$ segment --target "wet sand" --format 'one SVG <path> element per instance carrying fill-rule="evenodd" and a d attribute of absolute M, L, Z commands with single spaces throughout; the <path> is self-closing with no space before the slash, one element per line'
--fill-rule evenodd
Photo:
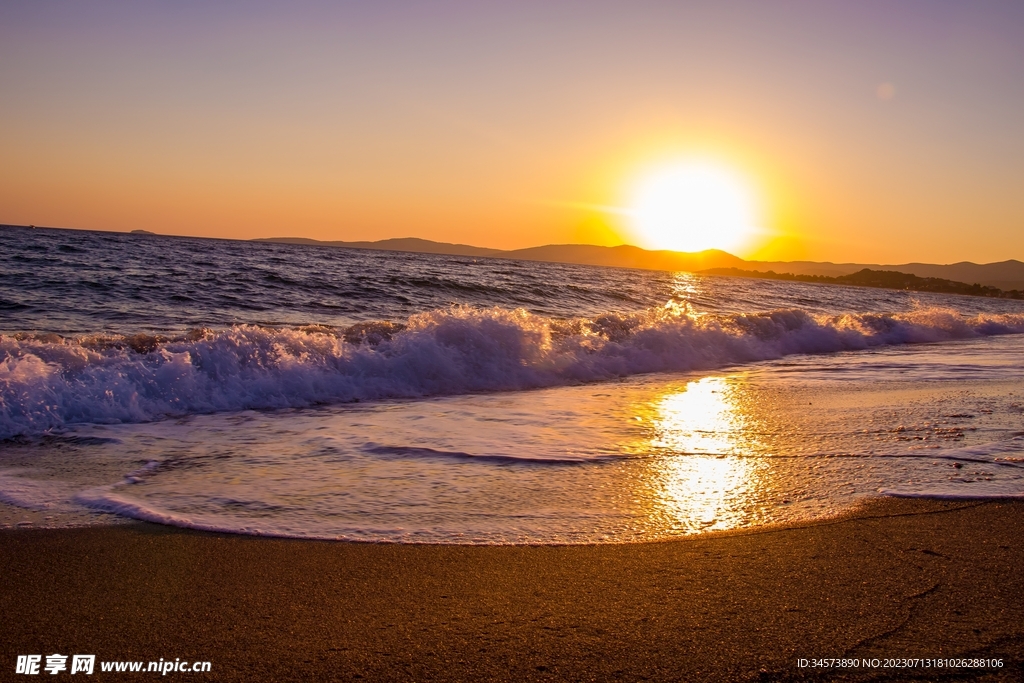
<path fill-rule="evenodd" d="M 97 654 L 97 660 L 210 660 L 211 674 L 168 673 L 168 679 L 247 681 L 365 680 L 598 680 L 1024 680 L 1024 502 L 952 502 L 884 499 L 862 508 L 850 518 L 797 527 L 634 545 L 510 547 L 414 546 L 295 541 L 192 532 L 146 524 L 67 530 L 0 530 L 0 679 L 13 678 L 17 654 Z M 1003 669 L 865 669 L 842 672 L 797 667 L 798 658 L 974 657 L 1003 658 Z M 101 674 L 88 680 L 138 678 L 130 674 Z"/>

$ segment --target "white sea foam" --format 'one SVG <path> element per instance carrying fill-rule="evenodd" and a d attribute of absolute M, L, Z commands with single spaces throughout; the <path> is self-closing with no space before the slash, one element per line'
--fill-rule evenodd
<path fill-rule="evenodd" d="M 293 407 L 358 400 L 456 394 L 565 385 L 659 371 L 703 370 L 776 358 L 790 354 L 823 353 L 908 343 L 933 342 L 1024 332 L 1024 314 L 966 316 L 939 308 L 892 314 L 813 315 L 796 309 L 741 315 L 691 315 L 674 306 L 632 314 L 611 314 L 589 319 L 557 320 L 519 310 L 454 307 L 411 316 L 403 326 L 385 323 L 344 330 L 324 328 L 280 329 L 247 325 L 223 331 L 203 331 L 175 340 L 110 336 L 63 338 L 55 336 L 0 335 L 0 438 L 39 434 L 68 424 L 143 422 L 167 416 L 242 410 Z"/>
<path fill-rule="evenodd" d="M 775 362 L 718 373 L 651 374 L 622 381 L 544 389 L 264 411 L 227 412 L 137 424 L 71 426 L 57 434 L 6 443 L 0 455 L 0 524 L 77 525 L 136 519 L 204 530 L 305 538 L 431 543 L 590 543 L 656 540 L 694 533 L 811 520 L 833 515 L 881 492 L 892 495 L 980 498 L 1018 497 L 1024 488 L 1024 437 L 1020 432 L 1019 360 L 1024 337 L 1016 335 L 955 344 L 881 348 L 868 353 L 800 357 L 806 372 L 780 373 Z M 937 363 L 953 369 L 971 365 L 982 354 L 990 361 L 963 380 L 953 372 L 940 381 L 927 380 Z M 865 365 L 856 373 L 830 373 L 853 362 Z"/>

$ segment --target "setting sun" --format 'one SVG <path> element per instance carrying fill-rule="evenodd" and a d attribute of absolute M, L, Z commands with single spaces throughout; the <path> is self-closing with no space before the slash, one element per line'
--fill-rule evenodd
<path fill-rule="evenodd" d="M 631 196 L 629 214 L 633 230 L 646 247 L 690 252 L 711 249 L 733 250 L 745 245 L 756 231 L 755 203 L 751 192 L 739 175 L 727 168 L 705 161 L 690 161 L 662 167 L 642 178 L 635 186 Z"/>

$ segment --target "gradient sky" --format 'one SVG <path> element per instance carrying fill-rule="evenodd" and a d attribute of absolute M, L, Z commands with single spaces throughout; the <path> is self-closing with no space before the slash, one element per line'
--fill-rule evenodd
<path fill-rule="evenodd" d="M 170 234 L 239 238 L 294 236 L 347 240 L 413 236 L 499 248 L 570 242 L 634 243 L 620 216 L 600 208 L 622 206 L 631 181 L 656 164 L 699 154 L 736 169 L 757 190 L 764 234 L 739 256 L 884 263 L 1024 260 L 1024 3 L 939 1 L 491 2 L 46 2 L 0 2 L 0 222 L 109 230 L 145 229 Z"/>

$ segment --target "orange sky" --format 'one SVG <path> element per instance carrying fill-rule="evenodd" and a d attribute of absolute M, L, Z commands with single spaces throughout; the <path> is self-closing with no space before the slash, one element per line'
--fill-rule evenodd
<path fill-rule="evenodd" d="M 786 2 L 645 3 L 491 2 L 219 4 L 25 3 L 0 5 L 0 222 L 235 238 L 302 236 L 328 240 L 367 240 L 411 236 L 504 249 L 565 242 L 612 244 L 635 240 L 620 214 L 599 207 L 623 207 L 630 182 L 656 164 L 698 154 L 732 167 L 755 189 L 761 204 L 761 239 L 736 252 L 746 257 L 889 263 L 1024 260 L 1024 4 L 1015 3 L 877 2 Z"/>

